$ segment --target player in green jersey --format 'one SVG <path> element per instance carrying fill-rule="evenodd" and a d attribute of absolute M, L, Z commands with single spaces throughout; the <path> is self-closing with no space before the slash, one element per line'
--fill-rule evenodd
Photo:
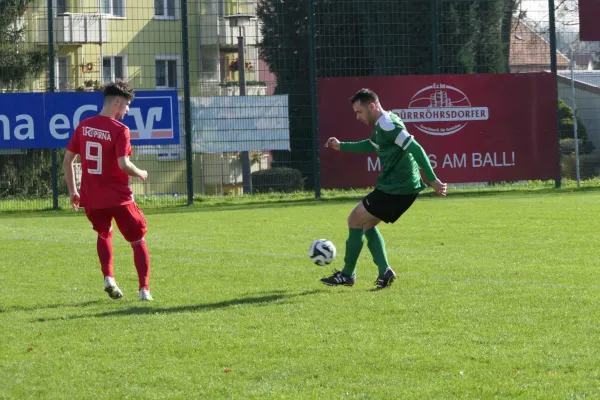
<path fill-rule="evenodd" d="M 338 151 L 357 152 L 361 153 L 376 152 L 380 160 L 382 170 L 377 180 L 376 188 L 364 198 L 353 210 L 348 218 L 349 234 L 346 244 L 343 271 L 335 271 L 332 276 L 320 279 L 322 283 L 333 286 L 341 285 L 352 286 L 355 282 L 356 264 L 366 237 L 369 250 L 379 271 L 375 288 L 382 289 L 391 285 L 396 275 L 388 263 L 384 240 L 377 227 L 380 222 L 393 223 L 412 205 L 418 195 L 426 186 L 421 177 L 419 168 L 423 170 L 426 180 L 438 195 L 445 196 L 447 186 L 436 177 L 425 151 L 407 131 L 405 125 L 397 115 L 383 109 L 376 94 L 368 89 L 361 89 L 351 97 L 350 101 L 359 121 L 375 127 L 370 139 L 356 142 L 341 142 L 335 137 L 329 138 L 325 146 Z"/>

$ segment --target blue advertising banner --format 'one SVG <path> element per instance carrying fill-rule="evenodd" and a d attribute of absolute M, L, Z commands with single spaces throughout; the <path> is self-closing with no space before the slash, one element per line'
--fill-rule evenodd
<path fill-rule="evenodd" d="M 104 95 L 100 92 L 62 92 L 60 93 L 21 93 L 0 95 L 0 149 L 59 148 L 65 148 L 75 128 L 81 121 L 100 112 Z M 130 128 L 132 145 L 159 145 L 180 143 L 179 107 L 177 95 L 177 91 L 137 91 L 128 113 L 122 122 Z"/>

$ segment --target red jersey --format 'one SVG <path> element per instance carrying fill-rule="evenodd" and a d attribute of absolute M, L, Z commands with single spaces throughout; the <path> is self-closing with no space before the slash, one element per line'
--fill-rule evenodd
<path fill-rule="evenodd" d="M 98 209 L 115 207 L 133 202 L 132 192 L 129 186 L 129 176 L 118 167 L 118 158 L 131 155 L 130 134 L 128 127 L 112 118 L 98 115 L 82 121 L 76 129 L 66 149 L 80 155 L 82 172 L 80 194 L 80 205 L 85 208 Z"/>

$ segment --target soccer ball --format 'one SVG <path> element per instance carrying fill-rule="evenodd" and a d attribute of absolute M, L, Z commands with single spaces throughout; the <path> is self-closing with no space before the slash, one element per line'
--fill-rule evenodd
<path fill-rule="evenodd" d="M 324 239 L 319 239 L 314 241 L 311 245 L 309 249 L 309 256 L 314 263 L 318 265 L 327 265 L 331 263 L 334 259 L 336 255 L 336 249 L 332 242 L 328 240 Z"/>

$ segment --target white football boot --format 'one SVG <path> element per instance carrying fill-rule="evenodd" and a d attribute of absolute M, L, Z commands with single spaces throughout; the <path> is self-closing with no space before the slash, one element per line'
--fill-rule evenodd
<path fill-rule="evenodd" d="M 151 295 L 149 290 L 147 289 L 141 289 L 139 292 L 139 297 L 141 301 L 152 301 L 153 299 L 153 297 Z"/>
<path fill-rule="evenodd" d="M 108 293 L 109 297 L 113 299 L 119 299 L 123 297 L 123 293 L 122 292 L 117 285 L 114 278 L 112 277 L 108 277 L 108 276 L 104 278 L 104 291 Z"/>

